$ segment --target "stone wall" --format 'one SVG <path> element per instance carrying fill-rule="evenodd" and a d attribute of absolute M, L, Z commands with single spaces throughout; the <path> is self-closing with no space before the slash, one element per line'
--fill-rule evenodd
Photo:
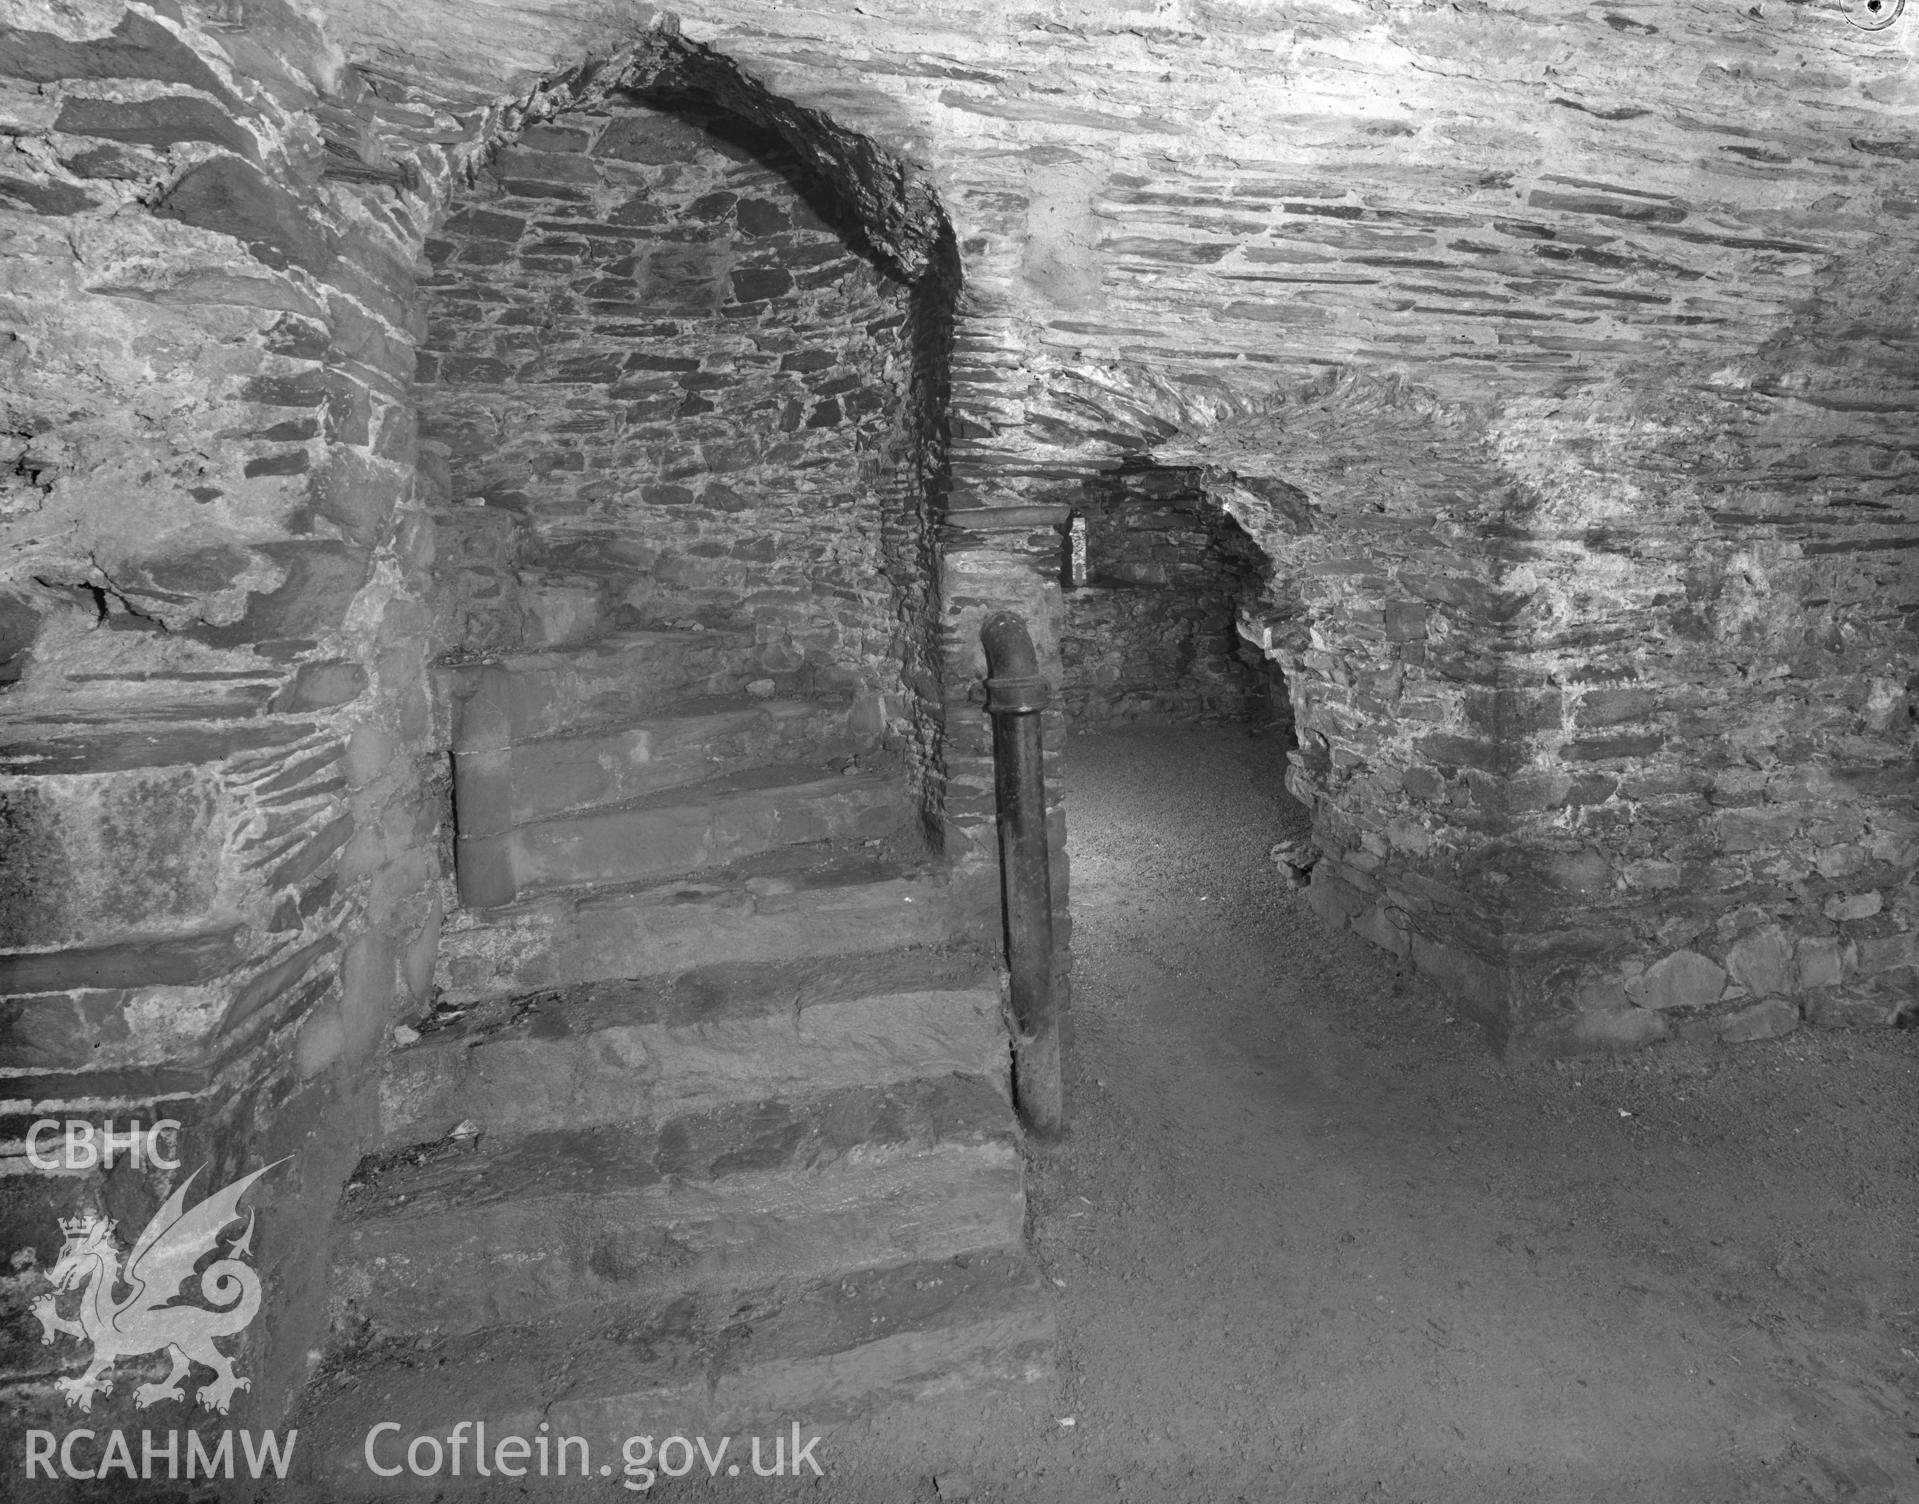
<path fill-rule="evenodd" d="M 1884 418 L 1909 390 L 1908 329 L 1882 330 L 1850 350 L 1841 332 L 1910 297 L 1910 276 L 1865 262 L 1832 266 L 1809 287 L 1793 333 L 1759 354 L 1745 389 L 1715 391 L 1707 380 L 1648 391 L 1632 455 L 1609 434 L 1569 466 L 1563 441 L 1530 447 L 1526 478 L 1541 494 L 1513 573 L 1525 604 L 1516 624 L 1513 678 L 1536 688 L 1545 715 L 1533 748 L 1534 778 L 1514 787 L 1516 837 L 1553 890 L 1559 920 L 1515 954 L 1516 1008 L 1533 1014 L 1570 993 L 1580 1008 L 1576 1031 L 1627 1027 L 1651 1036 L 1765 1038 L 1797 1023 L 1884 1024 L 1917 1001 L 1919 813 L 1915 811 L 1914 622 L 1909 443 Z M 1555 819 L 1552 793 L 1571 780 L 1614 790 L 1581 820 Z M 1572 409 L 1594 435 L 1621 427 L 1610 396 L 1590 395 Z"/>
<path fill-rule="evenodd" d="M 1500 542 L 1527 510 L 1526 497 L 1501 475 L 1474 422 L 1403 384 L 1348 377 L 1319 381 L 1192 441 L 1161 446 L 1160 457 L 1198 465 L 1207 492 L 1239 520 L 1275 562 L 1262 597 L 1241 608 L 1245 636 L 1280 666 L 1290 687 L 1298 746 L 1289 755 L 1289 787 L 1313 812 L 1317 852 L 1308 899 L 1327 923 L 1350 927 L 1437 982 L 1496 1038 L 1506 1039 L 1513 1023 L 1508 981 L 1512 888 L 1505 867 L 1514 848 L 1506 816 L 1507 790 L 1522 766 L 1529 702 L 1508 685 L 1503 644 L 1511 609 Z M 1383 428 L 1397 435 L 1390 448 L 1372 443 Z M 1588 794 L 1584 785 L 1561 792 L 1574 801 Z"/>
<path fill-rule="evenodd" d="M 317 1239 L 356 1152 L 365 1070 L 397 1009 L 425 996 L 438 934 L 431 821 L 412 763 L 428 732 L 419 582 L 433 548 L 412 499 L 413 255 L 443 161 L 367 162 L 355 147 L 385 111 L 307 18 L 263 2 L 239 20 L 162 6 L 13 6 L 0 16 L 0 215 L 6 239 L 0 440 L 0 583 L 10 658 L 0 781 L 6 859 L 0 873 L 0 993 L 6 994 L 4 1226 L 14 1261 L 4 1283 L 9 1413 L 45 1417 L 63 1408 L 46 1380 L 71 1354 L 42 1346 L 27 1310 L 62 1242 L 56 1220 L 88 1206 L 118 1220 L 123 1252 L 171 1188 L 203 1165 L 196 1194 L 279 1160 L 254 1193 L 254 1253 L 275 1318 L 248 1329 L 235 1356 L 252 1383 L 233 1413 L 271 1416 L 302 1377 L 324 1297 Z M 26 1128 L 43 1117 L 182 1122 L 177 1173 L 126 1164 L 47 1176 L 21 1157 Z M 133 1414 L 125 1382 L 93 1411 L 96 1428 Z"/>
<path fill-rule="evenodd" d="M 1719 529 L 1699 525 L 1710 487 L 1676 458 L 1737 431 L 1732 411 L 1669 413 L 1672 474 L 1632 511 L 1537 484 L 1486 442 L 1474 420 L 1422 393 L 1351 377 L 1317 384 L 1165 454 L 1211 464 L 1206 483 L 1281 563 L 1251 633 L 1287 671 L 1300 721 L 1292 786 L 1316 811 L 1315 909 L 1409 961 L 1517 1051 L 1628 1048 L 1667 1036 L 1736 1041 L 1775 1036 L 1802 1021 L 1885 1024 L 1911 1005 L 1913 836 L 1910 687 L 1893 663 L 1905 663 L 1898 540 L 1816 512 L 1765 466 L 1718 491 Z M 1649 482 L 1607 459 L 1582 472 L 1593 493 Z M 1366 448 L 1383 412 L 1403 438 L 1389 456 Z M 1839 505 L 1872 508 L 1870 482 Z"/>
<path fill-rule="evenodd" d="M 1200 723 L 1271 715 L 1266 677 L 1241 657 L 1237 624 L 1242 597 L 1257 598 L 1270 562 L 1234 520 L 1207 497 L 1193 472 L 1135 468 L 1090 483 L 1065 543 L 1060 638 L 1060 693 L 1068 724 L 1077 727 L 1143 722 Z M 1079 529 L 1081 560 L 1074 560 L 1073 526 Z"/>
<path fill-rule="evenodd" d="M 618 618 L 648 624 L 706 617 L 716 626 L 743 615 L 781 622 L 778 600 L 741 604 L 796 573 L 823 592 L 852 593 L 861 613 L 815 651 L 817 667 L 850 687 L 877 678 L 888 623 L 884 600 L 863 599 L 883 581 L 875 504 L 859 463 L 880 446 L 902 384 L 886 366 L 901 344 L 903 294 L 832 231 L 754 147 L 799 170 L 776 136 L 735 144 L 712 130 L 724 117 L 612 104 L 602 111 L 566 113 L 503 150 L 426 249 L 437 273 L 427 285 L 428 335 L 419 370 L 426 446 L 446 457 L 454 505 L 505 510 L 525 525 L 517 562 L 522 620 L 492 623 L 448 646 L 518 650 L 592 638 Z M 796 663 L 809 644 L 788 644 Z"/>

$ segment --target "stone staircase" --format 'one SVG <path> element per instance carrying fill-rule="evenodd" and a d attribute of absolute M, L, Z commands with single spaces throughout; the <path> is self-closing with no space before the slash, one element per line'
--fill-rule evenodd
<path fill-rule="evenodd" d="M 533 1435 L 542 1420 L 611 1461 L 625 1436 L 815 1429 L 874 1406 L 964 1384 L 1023 1382 L 1049 1369 L 1052 1311 L 1022 1241 L 1025 1201 L 1020 1137 L 1011 1106 L 996 914 L 981 894 L 960 891 L 918 845 L 906 785 L 852 702 L 820 699 L 755 667 L 748 633 L 652 631 L 452 670 L 460 710 L 453 737 L 462 909 L 444 931 L 437 1005 L 382 1062 L 379 1139 L 350 1184 L 336 1224 L 333 1301 L 336 1354 L 309 1393 L 301 1439 L 329 1499 L 431 1487 L 432 1478 L 372 1476 L 362 1454 L 368 1427 L 392 1420 L 409 1439 L 483 1417 L 494 1435 Z"/>
<path fill-rule="evenodd" d="M 908 811 L 898 772 L 884 766 L 873 736 L 855 734 L 851 702 L 781 699 L 775 677 L 753 677 L 749 632 L 630 631 L 580 649 L 536 654 L 455 670 L 450 688 L 459 708 L 453 734 L 460 890 L 468 906 L 489 909 L 538 892 L 621 884 L 695 871 L 797 843 L 893 836 Z"/>

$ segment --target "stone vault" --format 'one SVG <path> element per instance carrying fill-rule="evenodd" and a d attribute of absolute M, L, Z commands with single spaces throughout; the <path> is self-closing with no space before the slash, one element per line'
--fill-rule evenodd
<path fill-rule="evenodd" d="M 1910 28 L 1860 32 L 1836 6 L 1267 4 L 1256 0 L 766 6 L 323 0 L 16 0 L 0 5 L 0 746 L 0 955 L 9 1145 L 40 1115 L 176 1117 L 218 1175 L 293 1154 L 261 1199 L 262 1258 L 277 1319 L 250 1359 L 263 1414 L 297 1391 L 329 1318 L 327 1239 L 406 1039 L 441 1004 L 537 991 L 544 958 L 669 934 L 682 908 L 560 896 L 534 825 L 571 812 L 515 804 L 516 739 L 476 710 L 501 663 L 591 689 L 583 657 L 646 645 L 645 663 L 800 709 L 710 729 L 752 749 L 742 803 L 697 829 L 620 784 L 621 818 L 677 832 L 690 861 L 736 853 L 786 818 L 770 724 L 852 769 L 820 839 L 911 839 L 926 867 L 866 871 L 843 887 L 902 900 L 936 880 L 940 942 L 991 943 L 993 827 L 978 625 L 1000 608 L 1026 614 L 1048 669 L 1098 672 L 1096 640 L 1157 604 L 1065 599 L 1072 519 L 1178 517 L 1156 565 L 1233 586 L 1157 596 L 1217 657 L 1176 659 L 1139 703 L 1210 714 L 1236 694 L 1223 629 L 1282 674 L 1299 737 L 1290 780 L 1315 813 L 1314 908 L 1406 959 L 1515 1052 L 1630 1048 L 1676 1034 L 1734 1040 L 1909 1016 L 1919 964 L 1914 757 L 1915 74 Z M 1010 1171 L 991 1103 L 926 1098 L 922 1147 Z M 54 1210 L 144 1216 L 159 1182 L 123 1172 L 57 1181 Z M 830 890 L 755 871 L 725 904 L 797 912 Z M 8 1178 L 10 1248 L 45 1242 L 46 1185 Z M 38 1347 L 12 1381 L 29 1410 L 48 1394 Z M 632 751 L 640 720 L 573 725 Z M 497 926 L 474 918 L 503 895 L 541 905 Z M 973 974 L 906 990 L 981 999 Z"/>

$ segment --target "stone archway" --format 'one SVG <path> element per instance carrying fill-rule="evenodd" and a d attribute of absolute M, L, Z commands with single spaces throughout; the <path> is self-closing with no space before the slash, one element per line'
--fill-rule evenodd
<path fill-rule="evenodd" d="M 417 391 L 440 531 L 439 649 L 446 662 L 509 661 L 482 692 L 473 671 L 450 676 L 449 694 L 469 707 L 452 729 L 459 784 L 461 892 L 482 905 L 547 888 L 653 872 L 614 860 L 546 870 L 515 829 L 572 812 L 605 828 L 609 808 L 662 787 L 675 748 L 689 777 L 725 757 L 703 741 L 798 754 L 864 773 L 896 764 L 923 828 L 936 832 L 939 804 L 935 648 L 932 638 L 944 343 L 953 285 L 931 266 L 911 281 L 869 242 L 852 185 L 821 170 L 831 154 L 803 149 L 677 80 L 603 91 L 505 145 L 428 245 L 427 334 Z M 553 748 L 569 724 L 556 708 L 523 725 L 494 724 L 474 699 L 513 693 L 501 675 L 663 675 L 674 655 L 698 661 L 710 712 L 701 725 L 646 726 L 608 704 L 577 717 L 605 733 L 590 745 Z M 514 778 L 508 744 L 539 741 L 549 755 Z M 538 779 L 579 784 L 564 796 L 525 798 Z M 667 839 L 656 819 L 612 841 Z M 720 703 L 738 692 L 762 701 L 759 715 Z M 544 844 L 580 846 L 584 832 L 546 832 Z M 740 849 L 716 830 L 710 855 Z"/>

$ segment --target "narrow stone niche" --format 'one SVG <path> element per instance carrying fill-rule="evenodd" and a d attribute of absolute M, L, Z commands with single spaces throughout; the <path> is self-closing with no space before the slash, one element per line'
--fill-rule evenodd
<path fill-rule="evenodd" d="M 1268 594 L 1273 563 L 1234 518 L 1207 493 L 1198 470 L 1136 463 L 1089 480 L 1064 532 L 1061 556 L 1061 700 L 1069 725 L 1076 729 L 1130 725 L 1244 722 L 1287 740 L 1292 732 L 1292 715 L 1284 675 L 1255 644 L 1242 640 L 1242 615 Z"/>
<path fill-rule="evenodd" d="M 932 554 L 951 287 L 905 281 L 869 243 L 843 192 L 788 138 L 693 93 L 624 94 L 534 127 L 503 149 L 428 243 L 427 326 L 418 375 L 424 475 L 440 523 L 435 628 L 453 751 L 459 890 L 469 905 L 488 906 L 543 890 L 640 878 L 734 860 L 756 846 L 739 825 L 792 825 L 781 776 L 875 781 L 858 814 L 823 831 L 912 843 L 937 827 L 938 768 Z M 657 818 L 644 829 L 658 860 L 636 868 L 575 822 L 663 798 L 668 788 L 730 770 L 765 793 L 752 815 Z"/>

